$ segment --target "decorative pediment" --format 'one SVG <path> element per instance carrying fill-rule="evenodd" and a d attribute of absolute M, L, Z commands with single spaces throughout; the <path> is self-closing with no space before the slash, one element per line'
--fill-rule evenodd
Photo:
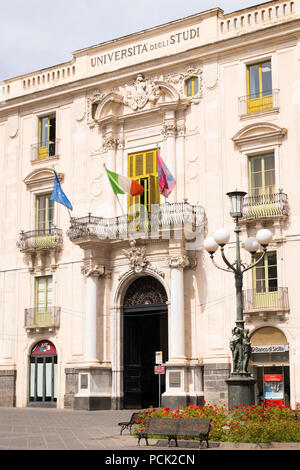
<path fill-rule="evenodd" d="M 287 129 L 279 127 L 279 126 L 273 123 L 263 122 L 258 122 L 260 123 L 251 124 L 245 127 L 236 133 L 232 139 L 235 144 L 240 147 L 246 144 L 264 142 L 268 141 L 268 142 L 277 144 L 280 143 L 287 132 Z"/>
<path fill-rule="evenodd" d="M 87 99 L 87 121 L 91 128 L 96 124 L 103 126 L 112 123 L 114 125 L 125 118 L 134 117 L 138 113 L 142 111 L 152 111 L 170 106 L 176 109 L 179 103 L 185 104 L 185 100 L 181 100 L 180 94 L 173 85 L 164 81 L 146 79 L 140 73 L 131 85 L 126 85 L 116 88 L 107 94 L 103 94 L 99 89 L 95 90 L 91 96 Z"/>
<path fill-rule="evenodd" d="M 29 189 L 41 188 L 42 187 L 52 186 L 53 185 L 54 177 L 54 173 L 52 169 L 48 168 L 41 168 L 43 169 L 38 169 L 33 171 L 23 180 Z M 63 179 L 63 173 L 57 173 L 60 181 L 60 183 Z"/>

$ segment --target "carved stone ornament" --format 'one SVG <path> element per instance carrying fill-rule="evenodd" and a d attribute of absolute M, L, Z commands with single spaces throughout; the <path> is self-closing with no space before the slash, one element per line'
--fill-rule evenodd
<path fill-rule="evenodd" d="M 136 240 L 132 240 L 128 243 L 130 243 L 130 249 L 126 250 L 124 248 L 123 252 L 125 255 L 129 260 L 131 269 L 135 272 L 138 273 L 142 272 L 142 271 L 149 263 L 146 259 L 146 248 L 144 247 L 136 247 Z"/>
<path fill-rule="evenodd" d="M 95 122 L 92 115 L 93 114 L 92 111 L 93 105 L 99 104 L 104 98 L 106 96 L 98 89 L 97 88 L 89 98 L 88 96 L 87 103 L 87 122 L 90 126 L 95 124 Z"/>
<path fill-rule="evenodd" d="M 141 109 L 150 101 L 155 103 L 159 97 L 161 93 L 159 86 L 153 82 L 148 80 L 145 80 L 142 74 L 139 74 L 131 87 L 127 87 L 127 93 L 123 100 L 124 104 L 129 107 L 134 111 Z"/>
<path fill-rule="evenodd" d="M 194 76 L 198 77 L 199 81 L 199 88 L 198 93 L 194 96 L 190 98 L 192 102 L 196 104 L 199 103 L 202 97 L 203 90 L 202 75 L 202 70 L 194 65 L 190 65 L 185 72 L 181 73 L 171 73 L 164 76 L 163 79 L 168 83 L 174 86 L 181 95 L 185 97 L 185 81 L 190 78 Z"/>
<path fill-rule="evenodd" d="M 90 260 L 86 260 L 88 261 L 84 261 L 84 264 L 81 268 L 81 273 L 85 276 L 87 277 L 92 276 L 99 277 L 104 275 L 105 273 L 105 269 L 103 265 L 98 265 L 92 262 L 94 261 Z"/>
<path fill-rule="evenodd" d="M 147 268 L 147 270 L 157 274 L 163 278 L 165 277 L 164 271 L 157 267 L 152 265 L 149 261 L 146 260 L 146 250 L 144 247 L 138 248 L 136 246 L 136 241 L 131 239 L 130 244 L 130 249 L 126 250 L 124 248 L 123 252 L 129 260 L 130 264 L 130 269 L 125 272 L 121 273 L 118 277 L 119 281 L 120 280 L 130 273 L 140 273 Z"/>
<path fill-rule="evenodd" d="M 168 263 L 170 268 L 181 268 L 183 269 L 189 266 L 189 260 L 187 256 L 185 255 L 179 255 L 177 256 L 169 257 L 168 259 Z"/>
<path fill-rule="evenodd" d="M 161 134 L 164 139 L 168 138 L 169 137 L 173 137 L 177 135 L 177 127 L 175 123 L 173 122 L 165 122 L 162 127 Z"/>
<path fill-rule="evenodd" d="M 110 150 L 116 150 L 119 148 L 120 142 L 118 138 L 110 137 L 104 137 L 102 144 L 102 149 L 105 153 L 106 152 Z"/>

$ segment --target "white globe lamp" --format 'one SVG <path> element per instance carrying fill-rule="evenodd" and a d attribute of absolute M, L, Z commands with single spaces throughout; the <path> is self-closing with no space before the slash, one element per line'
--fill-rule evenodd
<path fill-rule="evenodd" d="M 256 237 L 250 237 L 246 240 L 245 245 L 245 249 L 252 254 L 256 253 L 260 246 L 260 245 Z"/>
<path fill-rule="evenodd" d="M 222 228 L 216 231 L 214 235 L 214 238 L 218 245 L 223 246 L 229 241 L 230 237 L 230 233 L 226 230 Z"/>
<path fill-rule="evenodd" d="M 203 243 L 204 247 L 208 252 L 208 253 L 212 254 L 216 251 L 218 250 L 219 246 L 216 242 L 214 238 L 215 237 L 210 236 L 206 238 Z"/>
<path fill-rule="evenodd" d="M 257 232 L 256 237 L 257 241 L 263 246 L 267 246 L 272 240 L 272 238 L 273 236 L 271 231 L 267 229 L 262 229 Z"/>

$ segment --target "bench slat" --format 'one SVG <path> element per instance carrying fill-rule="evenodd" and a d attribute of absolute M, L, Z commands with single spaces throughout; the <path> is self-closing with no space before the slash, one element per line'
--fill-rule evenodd
<path fill-rule="evenodd" d="M 153 418 L 149 417 L 146 423 L 145 429 L 142 431 L 137 431 L 138 437 L 138 445 L 140 442 L 141 438 L 145 438 L 147 446 L 148 444 L 148 436 L 154 435 L 161 436 L 168 436 L 168 444 L 173 439 L 178 447 L 177 438 L 180 437 L 198 437 L 200 440 L 199 446 L 204 438 L 209 448 L 208 439 L 211 421 L 210 419 L 194 418 Z"/>

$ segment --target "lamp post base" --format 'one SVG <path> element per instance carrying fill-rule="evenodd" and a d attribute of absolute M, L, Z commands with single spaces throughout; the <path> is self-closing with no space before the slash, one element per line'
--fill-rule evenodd
<path fill-rule="evenodd" d="M 235 405 L 239 406 L 241 404 L 246 407 L 255 404 L 255 395 L 254 388 L 256 381 L 253 377 L 240 375 L 231 375 L 229 379 L 225 380 L 228 386 L 228 408 L 231 409 L 235 407 Z"/>

